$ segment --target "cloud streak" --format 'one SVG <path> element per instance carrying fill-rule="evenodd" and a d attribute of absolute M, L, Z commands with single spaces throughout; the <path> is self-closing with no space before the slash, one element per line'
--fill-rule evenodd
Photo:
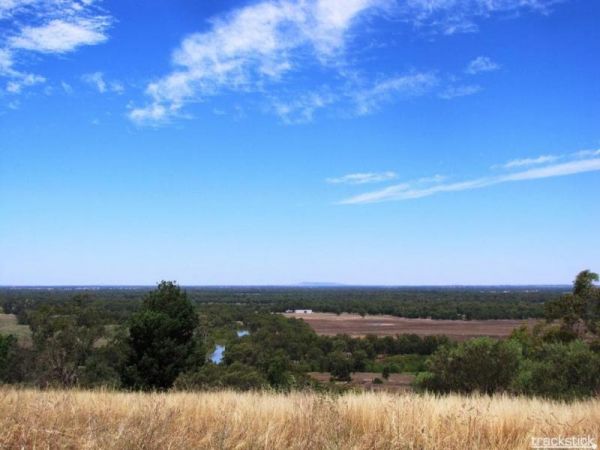
<path fill-rule="evenodd" d="M 438 84 L 439 80 L 435 74 L 431 73 L 412 73 L 405 75 L 392 77 L 377 81 L 372 87 L 356 91 L 351 94 L 352 99 L 356 106 L 356 113 L 359 115 L 365 115 L 370 114 L 378 109 L 383 103 L 392 101 L 396 98 L 403 98 L 420 96 L 425 94 Z"/>
<path fill-rule="evenodd" d="M 561 158 L 561 156 L 555 155 L 543 155 L 538 157 L 532 158 L 525 158 L 512 160 L 504 164 L 498 166 L 494 166 L 494 168 L 501 167 L 499 168 L 509 169 L 529 166 L 536 165 L 544 164 L 556 161 Z"/>
<path fill-rule="evenodd" d="M 568 156 L 573 159 L 566 162 L 551 164 L 541 167 L 524 169 L 504 175 L 490 176 L 455 182 L 449 182 L 439 181 L 427 186 L 421 186 L 416 183 L 401 183 L 378 190 L 364 193 L 350 197 L 339 202 L 341 204 L 363 204 L 390 201 L 398 201 L 422 198 L 442 193 L 472 190 L 505 183 L 565 176 L 582 173 L 600 171 L 600 149 L 591 151 L 586 151 L 587 157 L 580 159 L 581 151 Z"/>
<path fill-rule="evenodd" d="M 468 96 L 473 95 L 478 93 L 482 90 L 481 86 L 477 85 L 462 85 L 458 86 L 450 86 L 444 90 L 439 94 L 439 97 L 445 100 L 450 100 L 455 98 Z"/>
<path fill-rule="evenodd" d="M 331 178 L 327 178 L 326 182 L 330 184 L 353 184 L 355 185 L 360 184 L 381 183 L 379 182 L 389 181 L 397 178 L 397 173 L 390 171 L 384 172 L 375 172 L 355 173 L 349 174 L 339 177 Z"/>

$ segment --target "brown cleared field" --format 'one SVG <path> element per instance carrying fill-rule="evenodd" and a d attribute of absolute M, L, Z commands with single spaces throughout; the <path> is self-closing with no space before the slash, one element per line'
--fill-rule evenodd
<path fill-rule="evenodd" d="M 317 313 L 307 314 L 285 313 L 284 316 L 304 319 L 319 335 L 329 335 L 346 334 L 356 337 L 360 337 L 370 334 L 381 336 L 394 336 L 398 334 L 416 334 L 421 336 L 438 335 L 446 335 L 451 339 L 460 341 L 474 337 L 487 336 L 497 338 L 504 338 L 509 336 L 512 331 L 522 325 L 533 326 L 537 320 L 473 320 L 469 321 L 457 320 L 410 319 L 386 315 L 369 315 L 362 317 L 357 314 L 351 314 L 345 313 L 338 315 L 331 313 Z"/>
<path fill-rule="evenodd" d="M 272 392 L 134 393 L 0 389 L 0 449 L 85 449 L 89 450 L 168 449 L 304 450 L 331 449 L 373 450 L 377 449 L 530 450 L 532 437 L 587 436 L 597 439 L 600 433 L 600 401 L 596 399 L 568 403 L 504 396 L 439 396 L 404 393 L 395 394 L 378 392 L 329 396 L 313 393 L 276 394 Z"/>

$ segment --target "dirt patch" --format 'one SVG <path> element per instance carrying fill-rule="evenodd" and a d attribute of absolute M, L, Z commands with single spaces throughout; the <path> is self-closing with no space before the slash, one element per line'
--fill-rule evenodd
<path fill-rule="evenodd" d="M 356 337 L 362 337 L 368 334 L 372 334 L 380 336 L 394 336 L 398 334 L 416 334 L 421 336 L 438 335 L 446 335 L 451 339 L 460 341 L 474 337 L 487 336 L 497 338 L 507 338 L 514 329 L 524 325 L 531 327 L 538 321 L 532 319 L 528 320 L 448 320 L 416 319 L 404 318 L 386 315 L 369 315 L 362 317 L 357 314 L 350 314 L 346 313 L 338 315 L 331 313 L 319 313 L 305 314 L 285 313 L 285 317 L 292 317 L 304 320 L 320 335 L 329 335 L 346 334 Z"/>

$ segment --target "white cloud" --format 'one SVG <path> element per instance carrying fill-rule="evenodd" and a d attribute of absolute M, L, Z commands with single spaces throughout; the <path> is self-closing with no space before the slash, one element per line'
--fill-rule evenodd
<path fill-rule="evenodd" d="M 61 86 L 65 93 L 69 94 L 73 93 L 73 89 L 72 87 L 69 83 L 62 81 L 61 82 Z"/>
<path fill-rule="evenodd" d="M 55 19 L 41 26 L 34 27 L 26 26 L 21 29 L 19 35 L 12 37 L 9 41 L 9 46 L 14 49 L 21 49 L 45 53 L 63 53 L 72 51 L 81 46 L 98 44 L 108 40 L 105 31 L 108 25 L 108 21 L 103 17 L 90 19 L 86 18 L 78 18 L 69 22 L 61 19 Z"/>
<path fill-rule="evenodd" d="M 579 158 L 584 158 L 591 157 L 600 156 L 600 149 L 596 149 L 598 150 L 582 150 L 575 153 L 575 156 Z"/>
<path fill-rule="evenodd" d="M 576 159 L 581 152 L 572 153 L 566 156 L 573 160 L 561 163 L 549 164 L 543 167 L 530 168 L 499 176 L 488 176 L 455 182 L 444 182 L 443 178 L 432 180 L 432 184 L 424 187 L 418 183 L 412 182 L 397 184 L 378 190 L 364 193 L 342 200 L 339 204 L 360 204 L 414 199 L 426 197 L 445 192 L 453 192 L 477 189 L 489 186 L 510 182 L 540 179 L 578 174 L 587 172 L 600 171 L 600 149 L 598 150 L 586 151 L 588 156 L 586 159 Z M 518 165 L 512 167 L 523 167 Z"/>
<path fill-rule="evenodd" d="M 283 123 L 288 124 L 298 124 L 311 122 L 316 111 L 325 107 L 335 101 L 335 97 L 327 93 L 316 93 L 314 92 L 301 95 L 292 101 L 274 100 L 272 107 L 276 115 L 279 116 Z"/>
<path fill-rule="evenodd" d="M 171 116 L 175 116 L 179 108 L 171 106 L 169 110 L 166 106 L 156 103 L 144 108 L 133 109 L 128 113 L 128 117 L 133 121 L 141 125 L 152 125 L 167 121 Z"/>
<path fill-rule="evenodd" d="M 30 5 L 38 2 L 40 0 L 0 0 L 0 20 L 7 19 L 11 18 L 14 14 Z"/>
<path fill-rule="evenodd" d="M 332 178 L 327 178 L 325 182 L 332 184 L 364 184 L 377 183 L 391 180 L 397 178 L 397 173 L 390 171 L 384 172 L 377 172 L 355 173 L 345 175 L 340 177 Z"/>
<path fill-rule="evenodd" d="M 109 87 L 111 91 L 118 94 L 122 94 L 125 90 L 125 88 L 123 83 L 119 81 L 112 81 L 109 83 Z"/>
<path fill-rule="evenodd" d="M 298 2 L 285 0 L 278 2 L 265 1 L 236 10 L 230 15 L 213 21 L 211 30 L 186 36 L 173 54 L 174 71 L 150 84 L 145 91 L 151 100 L 147 106 L 133 109 L 130 113 L 131 118 L 152 116 L 152 111 L 162 110 L 176 113 L 185 102 L 219 93 L 224 90 L 245 91 L 259 89 L 262 84 L 269 81 L 276 82 L 287 73 L 296 69 L 300 55 L 312 55 L 312 61 L 321 64 L 334 64 L 336 56 L 343 52 L 346 43 L 348 31 L 358 18 L 372 11 L 384 8 L 390 2 L 386 0 L 316 0 Z"/>
<path fill-rule="evenodd" d="M 430 196 L 437 193 L 446 192 L 459 191 L 478 188 L 495 184 L 489 179 L 478 179 L 452 183 L 440 184 L 424 188 L 414 187 L 408 183 L 404 183 L 388 187 L 380 190 L 357 195 L 341 201 L 340 204 L 356 204 L 371 203 L 395 200 L 402 200 L 415 199 Z"/>
<path fill-rule="evenodd" d="M 398 4 L 398 14 L 402 20 L 410 23 L 417 28 L 448 35 L 459 33 L 473 32 L 478 31 L 477 20 L 488 17 L 493 14 L 508 14 L 523 10 L 538 11 L 546 14 L 553 5 L 567 0 L 404 0 Z"/>
<path fill-rule="evenodd" d="M 145 91 L 147 98 L 147 104 L 130 108 L 129 116 L 132 120 L 147 123 L 155 116 L 160 122 L 173 115 L 181 115 L 180 111 L 187 103 L 203 101 L 208 97 L 230 92 L 265 92 L 267 84 L 272 92 L 308 65 L 318 65 L 327 69 L 333 69 L 338 77 L 338 89 L 333 92 L 336 101 L 355 102 L 357 114 L 369 114 L 390 98 L 424 94 L 437 79 L 430 72 L 397 77 L 386 77 L 374 83 L 368 80 L 357 83 L 346 77 L 349 62 L 344 59 L 345 51 L 352 43 L 353 28 L 365 18 L 376 15 L 391 17 L 400 22 L 410 23 L 416 28 L 449 34 L 476 30 L 475 21 L 495 13 L 512 12 L 523 9 L 545 11 L 558 0 L 270 0 L 262 0 L 213 19 L 208 30 L 185 36 L 172 55 L 173 68 L 170 72 L 148 84 Z M 309 122 L 315 110 L 322 108 L 317 101 L 312 107 L 306 99 L 311 94 L 299 94 L 297 99 L 278 101 L 270 108 L 286 123 Z M 460 86 L 449 89 L 442 97 L 447 98 L 473 94 L 479 88 L 475 86 Z M 495 63 L 485 56 L 472 62 L 474 70 L 491 70 Z M 307 91 L 320 92 L 319 87 L 311 86 Z"/>
<path fill-rule="evenodd" d="M 93 86 L 101 93 L 106 93 L 106 82 L 104 81 L 104 77 L 102 72 L 95 72 L 93 73 L 85 74 L 82 76 L 82 80 L 87 83 Z"/>
<path fill-rule="evenodd" d="M 106 81 L 102 72 L 96 72 L 92 73 L 84 74 L 81 78 L 84 82 L 95 88 L 99 93 L 104 93 L 111 92 L 115 93 L 120 94 L 124 92 L 124 87 L 122 83 L 118 81 Z"/>
<path fill-rule="evenodd" d="M 488 72 L 497 70 L 501 67 L 490 58 L 485 56 L 479 56 L 470 62 L 465 70 L 467 73 L 472 75 L 483 72 Z"/>
<path fill-rule="evenodd" d="M 469 96 L 478 93 L 482 90 L 481 86 L 477 85 L 462 85 L 458 86 L 449 86 L 439 94 L 439 97 L 445 100 L 450 100 L 459 97 Z"/>
<path fill-rule="evenodd" d="M 556 161 L 561 157 L 557 155 L 542 155 L 537 157 L 531 158 L 525 158 L 512 160 L 504 164 L 498 166 L 494 166 L 494 168 L 501 167 L 499 168 L 509 169 L 527 166 L 544 164 Z"/>
<path fill-rule="evenodd" d="M 0 76 L 6 76 L 13 75 L 17 72 L 12 68 L 14 63 L 12 53 L 7 49 L 0 49 Z"/>
<path fill-rule="evenodd" d="M 600 170 L 600 158 L 592 158 L 551 165 L 539 168 L 532 168 L 524 171 L 518 172 L 500 177 L 501 182 L 510 181 L 516 181 L 537 179 L 544 178 L 570 175 L 574 174 Z"/>
<path fill-rule="evenodd" d="M 356 105 L 356 114 L 363 115 L 369 114 L 378 109 L 382 103 L 391 101 L 397 97 L 410 97 L 422 95 L 431 90 L 439 81 L 437 77 L 431 73 L 413 73 L 406 75 L 393 77 L 378 81 L 371 88 L 359 90 L 351 94 Z"/>
<path fill-rule="evenodd" d="M 45 77 L 28 73 L 21 68 L 30 58 L 22 57 L 27 53 L 32 52 L 46 54 L 62 54 L 74 51 L 83 46 L 100 44 L 108 39 L 107 32 L 112 19 L 92 0 L 0 0 L 0 26 L 3 30 L 3 34 L 0 38 L 0 77 L 9 79 L 7 85 L 13 93 L 20 92 L 23 87 L 36 84 Z"/>
<path fill-rule="evenodd" d="M 12 94 L 16 94 L 20 93 L 23 87 L 32 86 L 38 84 L 43 83 L 47 80 L 43 77 L 38 75 L 32 74 L 23 74 L 23 75 L 8 82 L 6 86 L 6 91 Z"/>

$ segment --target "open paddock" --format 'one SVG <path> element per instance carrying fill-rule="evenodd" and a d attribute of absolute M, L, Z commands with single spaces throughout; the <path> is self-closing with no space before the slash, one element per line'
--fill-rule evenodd
<path fill-rule="evenodd" d="M 307 314 L 285 313 L 285 316 L 305 320 L 319 335 L 330 335 L 345 334 L 356 337 L 362 337 L 368 334 L 380 336 L 394 336 L 398 334 L 415 334 L 420 336 L 445 335 L 454 340 L 461 341 L 475 337 L 487 336 L 497 338 L 507 338 L 514 329 L 524 325 L 531 327 L 538 321 L 533 320 L 443 320 L 402 318 L 388 315 L 367 315 L 363 317 L 357 314 L 344 313 L 339 315 L 332 313 L 315 313 Z"/>

